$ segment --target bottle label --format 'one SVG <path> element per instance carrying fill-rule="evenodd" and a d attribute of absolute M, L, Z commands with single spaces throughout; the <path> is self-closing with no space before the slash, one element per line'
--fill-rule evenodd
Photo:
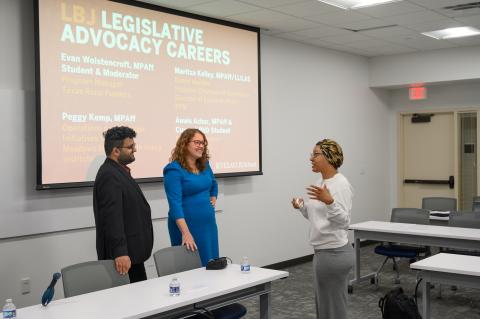
<path fill-rule="evenodd" d="M 242 264 L 241 267 L 241 271 L 244 272 L 249 272 L 250 270 L 250 265 L 248 264 Z"/>
<path fill-rule="evenodd" d="M 3 313 L 3 318 L 5 319 L 16 318 L 16 310 L 4 310 Z"/>
<path fill-rule="evenodd" d="M 170 286 L 170 294 L 180 294 L 180 287 L 178 286 Z"/>

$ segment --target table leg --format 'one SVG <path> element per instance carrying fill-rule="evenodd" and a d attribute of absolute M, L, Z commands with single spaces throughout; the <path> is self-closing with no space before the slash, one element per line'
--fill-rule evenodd
<path fill-rule="evenodd" d="M 270 288 L 271 284 L 266 282 L 265 287 L 268 292 L 265 294 L 260 295 L 260 319 L 270 319 L 271 317 L 271 303 Z"/>
<path fill-rule="evenodd" d="M 423 319 L 429 319 L 430 317 L 430 284 L 424 277 L 422 284 L 422 293 L 423 291 L 422 300 L 422 307 Z"/>
<path fill-rule="evenodd" d="M 360 278 L 360 238 L 357 238 L 354 231 L 354 239 L 355 257 L 355 281 L 358 282 L 359 282 Z"/>

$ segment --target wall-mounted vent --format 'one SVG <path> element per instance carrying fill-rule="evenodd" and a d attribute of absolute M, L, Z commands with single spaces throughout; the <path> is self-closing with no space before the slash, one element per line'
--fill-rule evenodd
<path fill-rule="evenodd" d="M 359 29 L 342 28 L 348 31 L 357 32 L 369 31 L 374 30 L 384 29 L 396 27 L 399 25 L 397 24 L 390 24 L 392 25 L 387 25 L 371 27 Z"/>
<path fill-rule="evenodd" d="M 470 3 L 460 4 L 456 5 L 443 7 L 442 9 L 448 10 L 459 11 L 474 9 L 476 9 L 480 8 L 480 2 L 472 2 Z"/>

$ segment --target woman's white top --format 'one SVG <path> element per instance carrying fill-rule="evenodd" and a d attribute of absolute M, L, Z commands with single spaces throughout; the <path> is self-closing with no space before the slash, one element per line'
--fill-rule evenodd
<path fill-rule="evenodd" d="M 319 200 L 311 199 L 306 201 L 300 209 L 303 216 L 310 221 L 311 225 L 310 230 L 310 242 L 315 250 L 322 249 L 328 249 L 342 247 L 348 243 L 348 230 L 351 218 L 350 213 L 352 205 L 353 189 L 351 185 L 342 174 L 338 173 L 331 178 L 325 180 L 319 179 L 316 184 L 318 186 L 326 185 L 334 200 L 333 204 L 327 205 Z"/>

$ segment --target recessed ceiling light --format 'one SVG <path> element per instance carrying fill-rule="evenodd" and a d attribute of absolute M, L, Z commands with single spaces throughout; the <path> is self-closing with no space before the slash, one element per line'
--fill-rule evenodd
<path fill-rule="evenodd" d="M 472 27 L 457 27 L 453 28 L 449 28 L 440 30 L 438 30 L 427 32 L 423 32 L 424 35 L 435 38 L 440 40 L 445 39 L 457 38 L 464 37 L 480 35 L 480 30 L 477 29 Z"/>
<path fill-rule="evenodd" d="M 343 9 L 357 9 L 365 7 L 374 6 L 388 3 L 401 1 L 403 0 L 317 0 Z"/>

